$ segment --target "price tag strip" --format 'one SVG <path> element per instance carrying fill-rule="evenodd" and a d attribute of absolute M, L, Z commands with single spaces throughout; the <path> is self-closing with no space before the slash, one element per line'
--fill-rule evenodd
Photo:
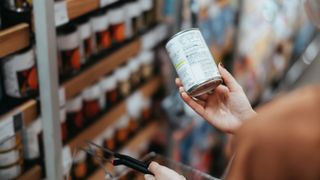
<path fill-rule="evenodd" d="M 69 22 L 69 19 L 67 9 L 67 5 L 66 1 L 59 1 L 61 2 L 56 2 L 54 6 L 55 18 L 55 24 L 56 26 L 60 26 Z"/>

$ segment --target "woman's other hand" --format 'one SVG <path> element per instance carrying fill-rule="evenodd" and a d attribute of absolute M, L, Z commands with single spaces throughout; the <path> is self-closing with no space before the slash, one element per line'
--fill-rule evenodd
<path fill-rule="evenodd" d="M 180 79 L 176 79 L 176 85 L 178 86 L 180 94 L 183 100 L 196 112 L 205 119 L 211 124 L 224 132 L 233 133 L 242 125 L 243 121 L 247 119 L 256 114 L 252 108 L 242 88 L 236 81 L 232 75 L 219 63 L 218 68 L 225 84 L 226 85 L 220 85 L 210 94 L 205 94 L 200 96 L 195 99 L 189 96 L 185 91 L 182 84 Z"/>
<path fill-rule="evenodd" d="M 167 179 L 174 180 L 185 180 L 185 177 L 184 177 L 176 172 L 164 166 L 159 165 L 157 162 L 151 162 L 148 168 L 154 175 L 155 176 L 147 174 L 145 176 L 145 180 L 169 180 Z"/>

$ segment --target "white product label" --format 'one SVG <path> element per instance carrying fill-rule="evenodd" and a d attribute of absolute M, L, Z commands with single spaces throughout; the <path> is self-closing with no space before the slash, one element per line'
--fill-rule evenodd
<path fill-rule="evenodd" d="M 117 2 L 119 0 L 100 0 L 100 7 L 104 7 L 110 4 Z"/>
<path fill-rule="evenodd" d="M 69 22 L 69 19 L 67 9 L 67 5 L 66 1 L 59 1 L 61 2 L 56 2 L 54 7 L 55 15 L 55 22 L 56 26 L 59 26 Z"/>
<path fill-rule="evenodd" d="M 72 166 L 72 157 L 71 150 L 69 146 L 65 146 L 63 149 L 62 154 L 62 159 L 63 167 L 62 165 L 63 171 L 63 173 L 64 175 L 69 174 L 70 170 Z"/>
<path fill-rule="evenodd" d="M 42 128 L 42 123 L 40 118 L 39 118 L 35 121 L 27 128 L 23 131 L 23 135 L 24 149 L 23 147 L 24 153 L 24 158 L 28 159 L 32 159 L 31 160 L 36 158 L 39 157 L 40 154 L 39 149 L 39 142 L 38 135 L 40 132 Z"/>
<path fill-rule="evenodd" d="M 0 142 L 2 142 L 9 139 L 10 137 L 14 136 L 14 126 L 13 117 L 8 117 L 0 121 Z"/>
<path fill-rule="evenodd" d="M 60 87 L 59 92 L 59 103 L 60 107 L 62 107 L 66 104 L 65 89 L 64 87 Z"/>
<path fill-rule="evenodd" d="M 217 67 L 211 54 L 199 30 L 191 30 L 178 35 L 170 40 L 166 46 L 168 52 L 174 66 L 178 74 L 181 79 L 184 86 L 187 91 L 194 86 L 204 82 L 214 77 L 219 76 L 219 73 Z"/>

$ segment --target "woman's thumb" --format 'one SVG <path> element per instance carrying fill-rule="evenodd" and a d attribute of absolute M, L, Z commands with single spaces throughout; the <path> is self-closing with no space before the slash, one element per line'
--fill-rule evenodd
<path fill-rule="evenodd" d="M 218 68 L 224 82 L 230 91 L 234 91 L 239 89 L 240 87 L 240 86 L 231 74 L 232 73 L 230 73 L 225 69 L 221 63 L 219 63 Z"/>

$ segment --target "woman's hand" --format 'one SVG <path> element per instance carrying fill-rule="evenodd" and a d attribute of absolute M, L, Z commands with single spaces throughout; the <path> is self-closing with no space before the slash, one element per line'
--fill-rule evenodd
<path fill-rule="evenodd" d="M 154 175 L 154 176 L 146 174 L 145 176 L 145 180 L 169 180 L 167 179 L 174 180 L 185 180 L 185 177 L 184 177 L 176 172 L 164 166 L 162 166 L 155 162 L 150 163 L 148 170 L 149 169 Z"/>
<path fill-rule="evenodd" d="M 211 124 L 217 128 L 225 132 L 230 133 L 234 133 L 242 125 L 243 121 L 247 119 L 256 114 L 252 108 L 247 98 L 240 85 L 236 81 L 230 73 L 219 63 L 218 68 L 223 80 L 226 85 L 220 85 L 210 94 L 202 95 L 194 99 L 187 94 L 184 89 L 180 80 L 181 79 L 176 79 L 176 83 L 179 89 L 180 94 L 183 100 L 196 112 L 205 119 Z"/>

